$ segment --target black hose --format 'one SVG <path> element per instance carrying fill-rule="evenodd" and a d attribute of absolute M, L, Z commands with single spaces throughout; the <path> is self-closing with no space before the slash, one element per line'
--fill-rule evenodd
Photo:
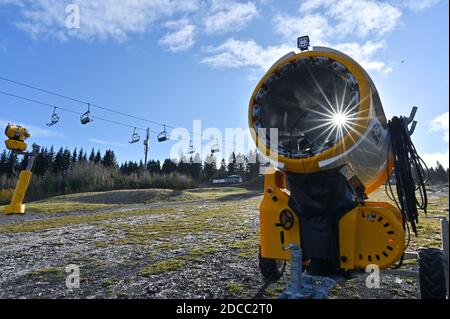
<path fill-rule="evenodd" d="M 425 163 L 418 154 L 416 149 L 411 140 L 409 130 L 404 118 L 394 117 L 388 124 L 391 145 L 395 160 L 394 169 L 394 175 L 396 183 L 396 190 L 397 196 L 394 195 L 390 181 L 388 183 L 391 195 L 402 213 L 403 217 L 403 223 L 409 223 L 413 232 L 417 237 L 417 230 L 416 225 L 419 221 L 419 209 L 427 213 L 427 205 L 428 203 L 426 189 L 426 185 L 428 178 L 428 169 Z"/>

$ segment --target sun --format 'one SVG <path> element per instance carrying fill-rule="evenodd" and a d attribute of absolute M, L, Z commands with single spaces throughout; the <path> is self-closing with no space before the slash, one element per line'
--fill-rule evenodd
<path fill-rule="evenodd" d="M 341 127 L 346 125 L 349 121 L 349 119 L 347 115 L 343 113 L 339 112 L 339 113 L 334 114 L 332 119 L 332 123 L 336 126 Z"/>

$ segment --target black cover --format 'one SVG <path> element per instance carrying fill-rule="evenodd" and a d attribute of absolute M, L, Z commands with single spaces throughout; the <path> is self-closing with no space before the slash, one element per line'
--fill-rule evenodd
<path fill-rule="evenodd" d="M 310 174 L 303 174 L 287 173 L 287 177 L 291 194 L 289 205 L 298 216 L 300 220 L 301 227 L 300 232 L 303 251 L 304 255 L 312 260 L 311 270 L 317 274 L 324 275 L 330 275 L 332 271 L 337 271 L 339 267 L 339 232 L 338 225 L 339 221 L 343 215 L 358 205 L 358 200 L 352 188 L 345 177 L 339 172 L 339 168 L 327 171 Z"/>

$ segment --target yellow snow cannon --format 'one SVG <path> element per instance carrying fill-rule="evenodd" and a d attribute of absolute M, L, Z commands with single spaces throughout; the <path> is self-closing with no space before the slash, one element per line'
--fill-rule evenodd
<path fill-rule="evenodd" d="M 27 147 L 25 140 L 31 137 L 31 135 L 26 128 L 22 127 L 18 125 L 14 125 L 9 123 L 5 130 L 5 134 L 8 138 L 5 143 L 7 149 L 17 153 L 22 153 L 26 151 Z"/>
<path fill-rule="evenodd" d="M 339 51 L 324 47 L 315 47 L 311 50 L 288 54 L 273 65 L 258 83 L 250 100 L 248 116 L 252 136 L 260 152 L 271 160 L 274 167 L 265 172 L 264 196 L 260 206 L 260 235 L 261 244 L 260 265 L 261 271 L 266 278 L 273 279 L 281 275 L 284 261 L 290 259 L 290 252 L 285 248 L 294 243 L 302 247 L 304 264 L 308 266 L 312 274 L 327 275 L 350 269 L 363 269 L 373 264 L 381 268 L 389 268 L 401 259 L 405 248 L 405 217 L 399 209 L 388 203 L 369 201 L 367 196 L 388 180 L 394 168 L 394 154 L 392 150 L 388 125 L 376 87 L 366 71 L 353 59 Z"/>

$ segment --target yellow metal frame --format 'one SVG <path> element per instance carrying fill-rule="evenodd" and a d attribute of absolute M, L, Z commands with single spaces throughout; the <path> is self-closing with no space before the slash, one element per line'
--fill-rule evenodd
<path fill-rule="evenodd" d="M 25 196 L 27 190 L 32 176 L 32 172 L 28 170 L 25 170 L 21 172 L 13 194 L 11 202 L 8 206 L 5 207 L 4 211 L 7 215 L 12 214 L 25 214 L 25 206 L 23 203 Z"/>
<path fill-rule="evenodd" d="M 280 232 L 284 232 L 285 246 L 294 243 L 299 243 L 300 239 L 299 228 L 299 222 L 298 218 L 293 211 L 288 207 L 288 201 L 291 193 L 287 190 L 286 181 L 286 177 L 284 173 L 278 169 L 272 168 L 272 171 L 265 176 L 264 195 L 263 199 L 260 205 L 260 227 L 261 253 L 262 257 L 277 259 L 290 259 L 290 252 L 283 250 L 280 238 Z M 290 210 L 294 216 L 294 225 L 289 231 L 275 225 L 280 222 L 280 213 L 285 210 Z"/>
<path fill-rule="evenodd" d="M 11 150 L 17 152 L 22 152 L 26 151 L 27 147 L 27 145 L 25 142 L 17 140 L 10 139 L 5 141 L 5 145 L 8 150 Z"/>
<path fill-rule="evenodd" d="M 402 217 L 400 211 L 390 204 L 383 202 L 367 202 L 344 215 L 339 224 L 339 241 L 341 261 L 341 268 L 345 269 L 364 268 L 370 264 L 375 264 L 382 269 L 388 268 L 396 263 L 401 257 L 404 252 L 405 246 L 404 242 L 405 238 L 405 234 L 402 223 Z"/>
<path fill-rule="evenodd" d="M 382 268 L 390 267 L 400 259 L 404 251 L 404 243 L 405 235 L 402 223 L 402 217 L 400 211 L 389 203 L 379 202 L 365 202 L 344 215 L 339 222 L 339 242 L 341 261 L 341 268 L 346 269 L 364 268 L 370 264 L 375 264 Z M 262 257 L 274 259 L 290 260 L 290 252 L 283 250 L 280 233 L 283 232 L 286 246 L 292 243 L 300 243 L 300 227 L 301 220 L 294 214 L 294 224 L 292 228 L 287 230 L 278 225 L 280 221 L 280 213 L 285 210 L 293 212 L 288 204 L 290 193 L 287 189 L 285 174 L 280 170 L 273 168 L 271 172 L 265 175 L 264 196 L 260 206 L 260 230 L 261 252 Z"/>

